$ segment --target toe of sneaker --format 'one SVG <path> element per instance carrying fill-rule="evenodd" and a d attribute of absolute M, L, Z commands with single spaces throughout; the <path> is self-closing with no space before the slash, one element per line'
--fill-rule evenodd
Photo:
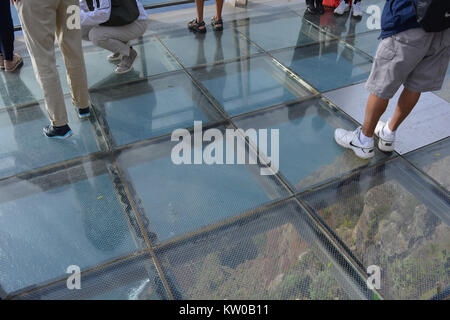
<path fill-rule="evenodd" d="M 347 130 L 338 128 L 338 129 L 335 130 L 334 134 L 335 142 L 343 147 L 344 147 L 348 148 L 351 139 L 348 134 L 348 132 Z"/>
<path fill-rule="evenodd" d="M 341 128 L 337 128 L 334 133 L 335 138 L 337 139 L 341 139 L 349 132 L 346 130 Z"/>

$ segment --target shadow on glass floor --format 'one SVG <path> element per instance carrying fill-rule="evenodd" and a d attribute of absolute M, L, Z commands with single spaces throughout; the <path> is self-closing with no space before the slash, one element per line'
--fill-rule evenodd
<path fill-rule="evenodd" d="M 113 263 L 101 269 L 82 273 L 82 285 L 80 290 L 68 290 L 65 278 L 58 283 L 21 296 L 16 297 L 16 299 L 45 300 L 151 300 L 164 300 L 168 299 L 164 286 L 158 274 L 151 256 L 148 254 L 134 257 L 115 263 Z"/>
<path fill-rule="evenodd" d="M 334 248 L 323 236 L 306 213 L 294 199 L 258 211 L 235 222 L 199 235 L 185 241 L 157 249 L 156 254 L 167 277 L 174 286 L 172 290 L 176 299 L 293 299 L 362 299 L 370 296 L 364 281 L 340 256 L 335 254 Z"/>
<path fill-rule="evenodd" d="M 95 92 L 91 96 L 102 126 L 112 143 L 117 146 L 126 144 L 171 133 L 175 129 L 192 127 L 195 121 L 202 121 L 206 124 L 210 122 L 219 121 L 223 119 L 218 110 L 212 106 L 208 100 L 191 80 L 184 71 L 156 76 L 142 81 Z"/>
<path fill-rule="evenodd" d="M 347 246 L 365 267 L 375 265 L 381 267 L 381 291 L 387 299 L 429 299 L 450 285 L 449 261 L 450 257 L 450 197 L 440 188 L 401 158 L 397 158 L 384 164 L 369 169 L 323 188 L 300 196 Z"/>
<path fill-rule="evenodd" d="M 189 71 L 208 91 L 221 106 L 228 115 L 236 115 L 248 112 L 304 97 L 313 93 L 301 85 L 288 73 L 272 62 L 270 58 L 264 55 L 261 55 L 243 59 L 233 62 L 189 69 Z"/>
<path fill-rule="evenodd" d="M 348 117 L 319 98 L 314 98 L 303 102 L 290 104 L 246 116 L 233 119 L 234 123 L 240 128 L 246 130 L 250 128 L 258 129 L 263 128 L 279 130 L 279 136 L 280 172 L 296 191 L 304 191 L 313 186 L 352 171 L 386 159 L 389 155 L 376 151 L 376 156 L 371 160 L 362 160 L 355 156 L 353 151 L 342 148 L 334 142 L 334 132 L 335 128 L 355 129 L 355 124 Z M 273 152 L 271 145 L 269 143 L 269 150 Z"/>
<path fill-rule="evenodd" d="M 234 148 L 224 147 L 225 143 L 223 135 L 224 127 L 214 128 L 214 140 L 198 147 L 192 143 L 198 136 L 191 135 L 185 130 L 182 149 L 179 141 L 170 141 L 170 137 L 127 148 L 119 152 L 118 161 L 135 200 L 136 205 L 142 216 L 147 217 L 151 224 L 148 233 L 157 235 L 151 242 L 158 243 L 170 240 L 237 216 L 262 205 L 290 195 L 276 176 L 261 175 L 262 166 L 250 163 L 250 157 L 256 158 L 246 144 L 243 150 L 247 164 L 237 164 L 237 146 L 243 144 L 243 139 L 238 136 L 233 142 Z M 192 164 L 175 164 L 181 157 Z M 226 163 L 229 156 L 234 164 L 219 164 Z M 234 154 L 227 154 L 230 149 Z"/>
<path fill-rule="evenodd" d="M 8 294 L 32 286 L 67 276 L 66 269 L 72 265 L 79 266 L 83 270 L 132 253 L 145 247 L 142 237 L 119 179 L 107 160 L 93 158 L 77 162 L 71 166 L 61 165 L 45 171 L 22 175 L 0 181 L 0 255 L 0 284 Z"/>

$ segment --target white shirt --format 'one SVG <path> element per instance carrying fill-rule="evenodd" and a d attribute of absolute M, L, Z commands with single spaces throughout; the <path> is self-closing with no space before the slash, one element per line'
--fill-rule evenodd
<path fill-rule="evenodd" d="M 97 7 L 97 0 L 94 0 L 93 0 L 94 10 L 90 12 L 87 4 L 85 0 L 80 0 L 81 18 L 81 24 L 85 26 L 89 26 L 98 25 L 102 23 L 106 22 L 110 19 L 111 11 L 111 0 L 98 0 L 98 1 L 101 6 Z M 143 6 L 139 0 L 136 0 L 139 10 L 140 14 L 137 20 L 147 20 L 148 16 Z"/>

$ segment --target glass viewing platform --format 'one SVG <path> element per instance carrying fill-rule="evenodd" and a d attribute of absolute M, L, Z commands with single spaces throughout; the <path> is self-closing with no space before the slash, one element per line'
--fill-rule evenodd
<path fill-rule="evenodd" d="M 306 14 L 304 0 L 250 0 L 246 7 L 224 6 L 225 31 L 194 35 L 185 26 L 196 14 L 192 4 L 149 10 L 149 27 L 144 37 L 132 43 L 139 55 L 132 72 L 116 76 L 104 50 L 84 42 L 85 57 L 94 112 L 89 121 L 80 121 L 72 107 L 61 54 L 57 51 L 57 61 L 74 136 L 65 141 L 50 140 L 41 133 L 48 121 L 41 92 L 20 33 L 16 39 L 18 51 L 24 56 L 24 67 L 16 73 L 0 73 L 0 299 L 444 299 L 450 295 L 450 71 L 442 91 L 425 93 L 399 133 L 396 151 L 388 155 L 377 150 L 374 159 L 364 161 L 334 143 L 333 132 L 338 127 L 352 129 L 361 124 L 368 95 L 365 86 L 379 41 L 377 10 L 385 4 L 383 0 L 363 0 L 363 19 L 334 15 L 330 8 L 321 17 Z M 215 164 L 175 165 L 170 155 L 177 142 L 171 141 L 172 131 L 183 128 L 193 131 L 195 121 L 202 121 L 204 131 L 214 128 L 224 133 L 226 129 L 279 129 L 279 171 L 272 175 L 260 175 L 263 163 L 226 165 Z M 82 290 L 67 290 L 68 266 L 78 265 L 82 272 Z M 367 287 L 368 267 L 374 265 L 381 269 L 381 289 Z M 254 152 L 257 141 L 244 135 L 236 137 L 245 145 L 246 157 Z M 214 15 L 214 2 L 206 2 L 205 21 Z M 392 114 L 396 99 L 392 100 L 386 115 Z M 162 1 L 143 1 L 151 5 Z"/>

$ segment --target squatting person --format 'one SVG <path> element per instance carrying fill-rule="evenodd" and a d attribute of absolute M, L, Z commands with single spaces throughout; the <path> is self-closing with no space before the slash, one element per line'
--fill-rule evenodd
<path fill-rule="evenodd" d="M 131 41 L 140 37 L 145 33 L 147 26 L 147 14 L 139 0 L 80 0 L 81 16 L 81 20 L 83 39 L 92 41 L 94 45 L 105 49 L 113 53 L 107 57 L 109 61 L 121 61 L 114 71 L 118 74 L 123 74 L 132 70 L 133 64 L 137 57 L 137 53 L 129 43 Z"/>

